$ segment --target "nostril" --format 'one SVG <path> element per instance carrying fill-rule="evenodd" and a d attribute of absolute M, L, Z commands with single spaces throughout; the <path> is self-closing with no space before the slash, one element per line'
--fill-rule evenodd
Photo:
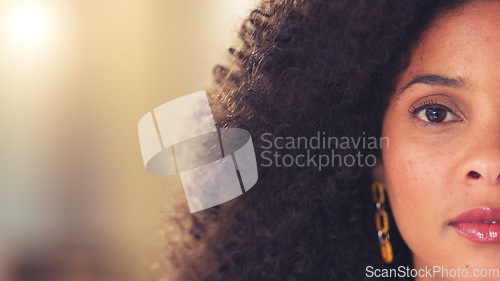
<path fill-rule="evenodd" d="M 478 172 L 474 171 L 470 171 L 468 174 L 468 177 L 475 179 L 477 179 L 481 177 L 481 176 Z"/>

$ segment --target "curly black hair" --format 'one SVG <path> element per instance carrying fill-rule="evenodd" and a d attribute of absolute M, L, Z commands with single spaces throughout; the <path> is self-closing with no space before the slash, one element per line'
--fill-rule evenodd
<path fill-rule="evenodd" d="M 396 77 L 408 66 L 411 52 L 423 32 L 437 15 L 461 9 L 466 1 L 424 0 L 417 1 L 401 0 L 354 1 L 350 0 L 264 0 L 243 23 L 239 31 L 240 47 L 229 48 L 230 62 L 214 67 L 215 84 L 210 91 L 209 97 L 218 127 L 241 127 L 251 133 L 258 163 L 262 163 L 263 134 L 270 134 L 271 138 L 293 136 L 316 136 L 319 131 L 329 136 L 347 137 L 380 136 L 383 115 L 393 92 Z M 253 188 L 241 196 L 221 205 L 176 220 L 180 229 L 189 233 L 177 243 L 168 243 L 168 261 L 177 266 L 182 280 L 376 280 L 365 277 L 367 265 L 380 268 L 388 267 L 382 261 L 373 218 L 376 209 L 371 196 L 372 168 L 367 166 L 338 166 L 326 167 L 320 171 L 317 167 L 265 167 L 258 165 L 259 180 Z M 395 223 L 390 221 L 395 260 L 389 267 L 412 266 L 411 253 L 399 235 Z M 338 151 L 340 155 L 370 154 L 381 156 L 379 149 L 353 148 Z M 287 153 L 297 155 L 305 151 L 291 148 Z"/>

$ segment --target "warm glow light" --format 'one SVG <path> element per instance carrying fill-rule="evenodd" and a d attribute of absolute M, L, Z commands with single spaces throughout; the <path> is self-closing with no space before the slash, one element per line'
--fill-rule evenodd
<path fill-rule="evenodd" d="M 24 52 L 31 50 L 39 50 L 47 46 L 53 39 L 54 32 L 55 27 L 53 23 L 55 14 L 51 10 L 48 1 L 33 0 L 27 1 L 9 1 L 2 6 L 4 19 L 2 23 L 5 37 L 2 41 L 10 47 L 11 51 Z"/>
<path fill-rule="evenodd" d="M 24 43 L 34 43 L 42 39 L 45 32 L 47 31 L 45 15 L 41 11 L 36 9 L 32 7 L 27 7 L 23 10 L 19 10 L 13 17 L 12 26 L 11 26 L 14 37 L 18 40 Z"/>

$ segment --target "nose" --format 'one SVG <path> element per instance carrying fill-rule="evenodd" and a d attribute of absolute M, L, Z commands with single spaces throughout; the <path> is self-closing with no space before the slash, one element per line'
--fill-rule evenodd
<path fill-rule="evenodd" d="M 477 185 L 479 184 L 494 185 L 500 186 L 500 135 L 498 134 L 494 134 L 499 136 L 494 139 L 489 140 L 483 139 L 476 142 L 469 152 L 469 156 L 466 160 L 462 174 L 463 176 L 465 173 L 465 178 L 468 184 Z"/>
<path fill-rule="evenodd" d="M 479 163 L 475 163 L 468 173 L 467 173 L 466 177 L 468 182 L 473 183 L 480 181 L 483 181 L 488 184 L 500 184 L 500 175 L 499 168 L 491 165 Z"/>

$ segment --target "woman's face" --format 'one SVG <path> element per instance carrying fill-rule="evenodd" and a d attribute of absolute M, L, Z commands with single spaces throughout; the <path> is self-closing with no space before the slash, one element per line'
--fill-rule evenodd
<path fill-rule="evenodd" d="M 457 13 L 439 17 L 423 35 L 412 55 L 410 66 L 398 78 L 396 91 L 391 100 L 383 121 L 383 136 L 389 138 L 389 147 L 383 147 L 383 173 L 385 185 L 398 228 L 413 254 L 415 268 L 438 266 L 450 270 L 467 269 L 472 276 L 474 269 L 500 269 L 500 165 L 500 3 L 483 3 L 469 4 Z M 470 280 L 462 277 L 457 279 Z"/>

